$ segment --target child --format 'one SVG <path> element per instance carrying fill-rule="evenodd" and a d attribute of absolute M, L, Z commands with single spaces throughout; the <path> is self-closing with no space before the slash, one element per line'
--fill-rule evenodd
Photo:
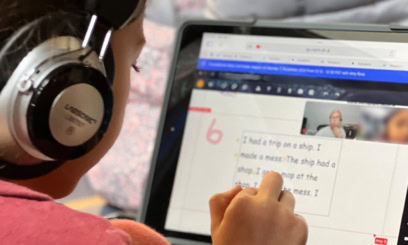
<path fill-rule="evenodd" d="M 0 240 L 2 245 L 35 244 L 82 244 L 86 245 L 95 244 L 139 244 L 164 245 L 168 243 L 163 237 L 145 226 L 129 221 L 108 221 L 102 218 L 74 211 L 54 202 L 52 198 L 61 198 L 71 193 L 82 176 L 100 160 L 113 144 L 120 131 L 128 98 L 130 78 L 129 67 L 133 66 L 145 42 L 142 26 L 145 1 L 140 0 L 135 13 L 139 13 L 126 26 L 113 33 L 111 44 L 115 66 L 115 75 L 113 85 L 113 105 L 112 118 L 103 139 L 90 151 L 78 158 L 65 161 L 52 171 L 46 171 L 38 176 L 26 177 L 33 173 L 26 172 L 18 178 L 3 177 L 0 181 Z M 210 201 L 212 238 L 215 245 L 254 245 L 261 244 L 298 245 L 307 243 L 307 227 L 304 219 L 294 214 L 294 198 L 289 192 L 281 191 L 283 181 L 280 175 L 272 172 L 265 176 L 259 189 L 248 188 L 243 190 L 238 186 L 227 192 L 215 195 Z M 50 161 L 35 161 L 34 150 L 23 157 L 19 154 L 13 155 L 14 150 L 6 140 L 10 121 L 17 126 L 18 120 L 4 120 L 8 108 L 4 104 L 10 90 L 9 80 L 18 65 L 39 49 L 30 50 L 30 46 L 46 34 L 51 38 L 65 31 L 61 26 L 80 28 L 69 24 L 70 19 L 65 19 L 65 12 L 84 13 L 83 9 L 77 9 L 72 0 L 2 0 L 0 4 L 0 39 L 1 43 L 0 62 L 2 80 L 0 80 L 0 169 L 15 165 L 13 169 L 37 169 Z M 56 28 L 47 28 L 37 33 L 34 28 L 24 28 L 43 16 L 54 15 L 61 13 L 60 19 L 52 22 Z M 22 27 L 28 34 L 16 45 L 15 33 L 21 33 Z M 76 114 L 87 118 L 90 124 L 95 120 L 76 109 Z M 19 83 L 19 90 L 23 94 L 28 91 L 24 85 Z M 117 5 L 128 3 L 129 1 L 116 2 Z M 17 160 L 11 163 L 10 156 Z M 43 132 L 30 132 L 35 135 Z"/>

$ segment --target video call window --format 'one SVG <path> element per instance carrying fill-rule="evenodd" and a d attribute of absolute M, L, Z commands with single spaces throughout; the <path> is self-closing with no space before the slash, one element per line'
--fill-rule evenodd
<path fill-rule="evenodd" d="M 338 138 L 362 140 L 363 141 L 383 142 L 397 144 L 408 144 L 408 109 L 393 107 L 366 105 L 361 105 L 341 103 L 313 102 L 310 101 L 306 103 L 302 126 L 300 134 L 312 136 Z"/>

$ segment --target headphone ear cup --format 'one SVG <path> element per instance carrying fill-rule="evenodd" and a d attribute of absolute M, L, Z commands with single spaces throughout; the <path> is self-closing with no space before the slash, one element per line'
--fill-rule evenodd
<path fill-rule="evenodd" d="M 63 13 L 54 13 L 35 20 L 18 30 L 1 50 L 0 71 L 0 109 L 14 105 L 13 112 L 21 122 L 16 126 L 13 122 L 16 116 L 3 114 L 8 110 L 0 110 L 0 126 L 9 130 L 10 140 L 0 140 L 0 148 L 8 149 L 12 148 L 21 149 L 19 153 L 11 156 L 0 155 L 2 159 L 11 164 L 17 164 L 21 166 L 50 161 L 63 161 L 77 158 L 85 154 L 95 147 L 102 138 L 108 127 L 112 116 L 113 100 L 112 90 L 114 74 L 114 59 L 112 50 L 109 46 L 103 64 L 98 58 L 97 54 L 100 50 L 96 49 L 91 53 L 89 48 L 81 49 L 81 38 L 85 36 L 90 18 L 79 14 Z M 83 141 L 78 144 L 65 142 L 57 137 L 69 132 L 69 126 L 58 131 L 58 125 L 53 129 L 49 126 L 56 123 L 54 119 L 60 115 L 62 121 L 69 121 L 74 128 L 96 120 L 86 107 L 93 104 L 103 104 L 103 115 L 98 129 L 94 131 L 94 135 L 85 137 Z M 109 29 L 98 23 L 89 43 L 93 47 L 101 48 L 105 36 Z M 17 86 L 23 77 L 23 81 L 29 81 L 30 87 L 25 91 L 16 90 Z M 96 102 L 88 99 L 90 93 L 99 95 L 103 102 Z M 48 46 L 44 44 L 52 40 L 56 46 Z M 70 37 L 78 42 L 61 41 Z M 60 109 L 55 107 L 60 102 Z M 83 93 L 80 97 L 74 95 Z"/>
<path fill-rule="evenodd" d="M 70 64 L 61 67 L 53 71 L 46 80 L 49 80 L 35 92 L 30 102 L 27 112 L 27 121 L 29 136 L 33 144 L 40 152 L 53 159 L 60 160 L 71 160 L 82 156 L 92 150 L 99 142 L 103 137 L 111 120 L 113 105 L 113 97 L 111 87 L 106 78 L 102 73 L 95 69 L 77 64 Z"/>

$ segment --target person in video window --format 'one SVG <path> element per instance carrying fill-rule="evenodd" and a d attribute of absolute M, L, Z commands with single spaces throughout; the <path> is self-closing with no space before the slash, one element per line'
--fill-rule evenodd
<path fill-rule="evenodd" d="M 389 114 L 389 116 L 385 118 L 385 124 L 383 137 L 384 141 L 392 143 L 401 144 L 407 144 L 408 142 L 408 110 L 398 109 Z"/>
<path fill-rule="evenodd" d="M 340 111 L 338 110 L 333 110 L 330 115 L 329 119 L 330 125 L 322 128 L 316 134 L 316 136 L 328 137 L 339 138 L 346 138 L 346 133 L 343 127 L 342 126 L 342 115 Z"/>

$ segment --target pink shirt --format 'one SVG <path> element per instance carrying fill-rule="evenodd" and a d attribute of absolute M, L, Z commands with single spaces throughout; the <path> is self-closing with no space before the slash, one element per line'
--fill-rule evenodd
<path fill-rule="evenodd" d="M 143 238 L 136 243 L 132 242 L 131 236 L 122 230 L 116 228 L 106 219 L 92 215 L 75 211 L 53 201 L 51 197 L 11 183 L 0 181 L 0 245 L 46 245 L 50 244 L 67 245 L 124 245 L 139 244 L 144 244 Z M 144 229 L 144 234 L 148 239 L 155 238 L 160 240 L 164 239 L 152 230 Z"/>

